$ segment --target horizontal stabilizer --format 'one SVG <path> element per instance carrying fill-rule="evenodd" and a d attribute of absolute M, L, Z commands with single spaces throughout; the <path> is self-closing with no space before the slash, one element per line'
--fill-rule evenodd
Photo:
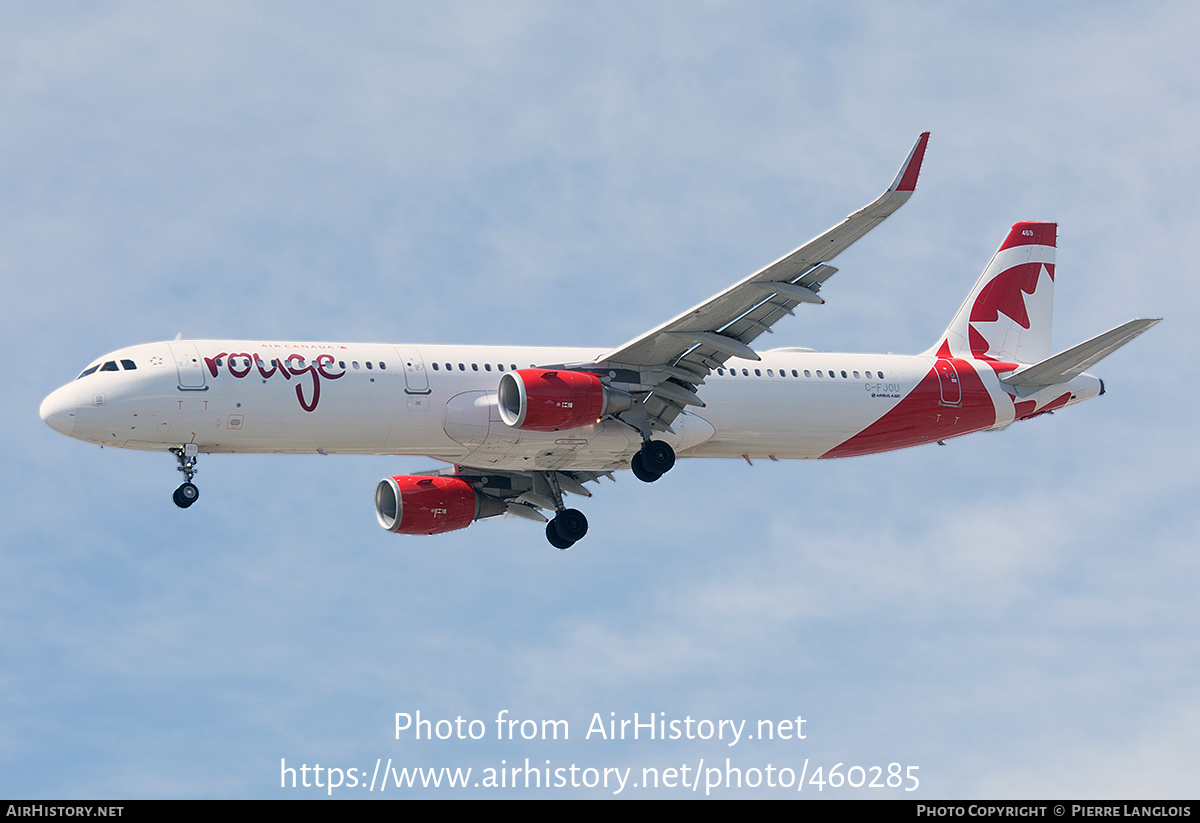
<path fill-rule="evenodd" d="M 1053 385 L 1068 382 L 1160 321 L 1161 318 L 1132 320 L 1003 379 L 1003 383 L 1016 388 L 1032 388 Z"/>

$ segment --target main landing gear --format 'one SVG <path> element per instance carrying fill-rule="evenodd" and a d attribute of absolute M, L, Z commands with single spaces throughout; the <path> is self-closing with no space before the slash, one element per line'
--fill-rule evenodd
<path fill-rule="evenodd" d="M 198 449 L 195 444 L 188 444 L 181 447 L 170 448 L 170 451 L 175 454 L 179 464 L 178 469 L 184 476 L 185 482 L 177 488 L 173 494 L 173 500 L 178 507 L 184 509 L 189 508 L 198 499 L 199 493 L 198 488 L 191 482 L 194 476 L 199 471 L 196 467 Z"/>
<path fill-rule="evenodd" d="M 575 509 L 562 509 L 546 525 L 546 535 L 549 542 L 556 548 L 563 550 L 568 549 L 587 534 L 588 528 L 588 522 L 583 513 Z"/>
<path fill-rule="evenodd" d="M 563 493 L 557 474 L 552 472 L 538 474 L 534 476 L 535 484 L 540 484 L 542 489 L 546 494 L 546 502 L 552 505 L 557 514 L 546 523 L 546 536 L 551 545 L 561 550 L 570 548 L 588 533 L 588 522 L 583 513 L 576 509 L 566 508 L 563 502 Z"/>
<path fill-rule="evenodd" d="M 670 445 L 662 441 L 647 440 L 643 445 L 640 451 L 632 457 L 631 468 L 634 474 L 639 480 L 649 483 L 657 480 L 674 466 L 676 458 L 674 451 Z"/>
<path fill-rule="evenodd" d="M 548 477 L 550 496 L 558 510 L 555 515 L 546 525 L 546 536 L 551 545 L 561 550 L 570 548 L 587 534 L 588 522 L 583 513 L 575 509 L 569 509 L 562 506 L 562 492 L 551 472 Z M 676 459 L 674 451 L 670 445 L 662 441 L 647 440 L 638 453 L 632 457 L 631 467 L 636 477 L 644 482 L 654 482 L 673 467 Z"/>

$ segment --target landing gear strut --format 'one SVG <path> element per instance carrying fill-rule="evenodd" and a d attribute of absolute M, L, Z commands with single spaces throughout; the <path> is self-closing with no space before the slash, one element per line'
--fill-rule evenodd
<path fill-rule="evenodd" d="M 674 466 L 676 458 L 674 451 L 668 443 L 661 441 L 647 440 L 643 445 L 641 450 L 632 458 L 631 465 L 634 474 L 638 479 L 648 483 L 656 481 Z"/>
<path fill-rule="evenodd" d="M 169 449 L 175 455 L 179 464 L 178 469 L 184 476 L 185 482 L 177 488 L 173 494 L 173 500 L 178 507 L 185 509 L 191 506 L 198 499 L 199 493 L 198 488 L 191 482 L 194 476 L 199 471 L 196 467 L 198 449 L 195 444 L 189 444 Z"/>

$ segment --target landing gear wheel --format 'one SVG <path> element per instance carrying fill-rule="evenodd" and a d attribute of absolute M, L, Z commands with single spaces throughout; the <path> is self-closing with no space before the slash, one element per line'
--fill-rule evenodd
<path fill-rule="evenodd" d="M 643 444 L 640 454 L 642 458 L 642 467 L 649 472 L 661 475 L 667 473 L 674 466 L 676 458 L 674 451 L 668 443 L 661 441 L 648 441 Z"/>
<path fill-rule="evenodd" d="M 175 504 L 179 507 L 185 509 L 191 506 L 197 500 L 199 495 L 198 488 L 190 482 L 186 482 L 174 491 L 173 497 Z"/>
<path fill-rule="evenodd" d="M 633 457 L 631 461 L 631 468 L 635 476 L 640 480 L 647 483 L 656 482 L 661 476 L 661 474 L 647 471 L 644 465 L 642 452 L 638 452 Z"/>
<path fill-rule="evenodd" d="M 551 545 L 561 550 L 569 549 L 573 545 L 573 541 L 565 540 L 559 535 L 555 525 L 556 520 L 549 520 L 546 525 L 546 536 Z"/>
<path fill-rule="evenodd" d="M 574 543 L 586 536 L 588 529 L 588 521 L 581 511 L 573 509 L 565 509 L 558 512 L 552 521 L 559 536 L 563 539 Z"/>

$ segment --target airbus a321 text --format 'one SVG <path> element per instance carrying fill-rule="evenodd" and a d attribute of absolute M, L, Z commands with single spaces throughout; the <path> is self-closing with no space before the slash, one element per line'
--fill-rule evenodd
<path fill-rule="evenodd" d="M 100 445 L 173 452 L 185 480 L 173 494 L 178 507 L 189 508 L 199 497 L 194 481 L 198 453 L 284 453 L 425 455 L 450 465 L 421 474 L 386 477 L 374 491 L 378 522 L 393 533 L 432 534 L 464 528 L 476 520 L 511 514 L 544 523 L 549 543 L 564 550 L 586 535 L 587 519 L 564 502 L 564 493 L 591 497 L 584 484 L 627 468 L 645 483 L 659 480 L 680 457 L 793 459 L 846 457 L 889 451 L 1010 425 L 1104 393 L 1104 383 L 1084 371 L 1159 321 L 1138 318 L 1053 356 L 1050 341 L 1057 224 L 1028 222 L 1014 224 L 946 330 L 932 347 L 920 355 L 832 354 L 798 347 L 755 351 L 751 343 L 799 308 L 822 304 L 821 287 L 837 270 L 828 263 L 904 204 L 915 189 L 929 134 L 921 135 L 890 187 L 876 200 L 791 253 L 695 307 L 615 349 L 595 349 L 185 340 L 131 346 L 98 359 L 41 403 L 41 418 L 60 433 Z"/>

